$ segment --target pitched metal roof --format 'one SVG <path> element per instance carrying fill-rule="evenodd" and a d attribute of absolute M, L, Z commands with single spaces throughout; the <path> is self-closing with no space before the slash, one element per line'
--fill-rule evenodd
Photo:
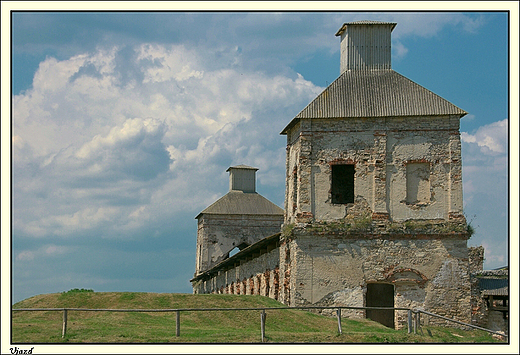
<path fill-rule="evenodd" d="M 481 278 L 479 281 L 479 286 L 482 295 L 487 296 L 508 296 L 508 279 L 500 278 Z"/>
<path fill-rule="evenodd" d="M 259 169 L 257 168 L 245 165 L 242 164 L 242 165 L 233 166 L 228 168 L 226 171 L 227 172 L 231 170 L 232 169 L 242 169 L 253 170 L 257 171 Z"/>
<path fill-rule="evenodd" d="M 347 25 L 390 25 L 392 30 L 396 27 L 397 23 L 390 22 L 386 22 L 367 20 L 362 20 L 360 21 L 359 21 L 344 23 L 337 32 L 335 36 L 339 36 L 344 32 Z"/>
<path fill-rule="evenodd" d="M 261 195 L 255 192 L 250 193 L 234 190 L 232 190 L 202 211 L 197 215 L 196 219 L 203 214 L 222 214 L 245 215 L 278 215 L 283 216 L 284 212 L 282 208 L 279 207 Z"/>
<path fill-rule="evenodd" d="M 383 70 L 347 70 L 342 74 L 298 114 L 284 129 L 280 134 L 287 134 L 288 130 L 300 119 L 307 118 L 325 119 L 330 118 L 366 118 L 389 117 L 424 116 L 457 115 L 461 117 L 467 114 L 467 112 L 402 75 L 391 69 Z"/>

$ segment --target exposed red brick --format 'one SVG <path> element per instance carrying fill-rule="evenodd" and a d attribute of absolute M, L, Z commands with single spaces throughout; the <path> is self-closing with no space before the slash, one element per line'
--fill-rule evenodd
<path fill-rule="evenodd" d="M 274 293 L 273 298 L 276 300 L 278 300 L 279 294 L 279 269 L 277 266 L 274 271 L 274 276 L 273 283 Z"/>
<path fill-rule="evenodd" d="M 270 270 L 268 269 L 264 272 L 265 284 L 266 282 L 265 295 L 263 296 L 268 296 L 269 298 L 270 284 Z"/>
<path fill-rule="evenodd" d="M 335 159 L 329 162 L 329 165 L 333 165 L 350 164 L 355 164 L 355 161 L 350 158 L 346 159 L 338 158 L 340 159 Z"/>
<path fill-rule="evenodd" d="M 290 300 L 290 269 L 287 269 L 284 274 L 284 302 L 285 304 L 289 304 Z"/>
<path fill-rule="evenodd" d="M 259 295 L 261 294 L 261 288 L 262 282 L 261 284 L 262 277 L 261 279 L 261 274 L 258 274 L 257 277 L 257 286 L 256 293 L 254 294 Z"/>
<path fill-rule="evenodd" d="M 372 215 L 372 219 L 375 220 L 388 220 L 389 218 L 389 214 L 386 212 L 373 212 Z"/>

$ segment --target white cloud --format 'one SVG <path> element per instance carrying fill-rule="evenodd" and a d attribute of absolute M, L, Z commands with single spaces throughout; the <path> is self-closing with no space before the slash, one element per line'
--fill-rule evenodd
<path fill-rule="evenodd" d="M 56 59 L 51 57 L 40 64 L 39 68 L 34 77 L 33 82 L 33 86 L 36 87 L 43 92 L 61 92 L 65 86 L 66 87 L 69 80 L 85 63 L 87 59 L 87 54 L 83 54 L 70 58 L 69 60 L 59 61 Z"/>
<path fill-rule="evenodd" d="M 141 46 L 139 50 L 138 61 L 148 60 L 156 65 L 150 67 L 145 70 L 145 74 L 144 83 L 153 82 L 161 82 L 173 80 L 178 82 L 182 82 L 192 78 L 202 79 L 203 75 L 203 71 L 198 70 L 191 68 L 197 66 L 198 59 L 196 54 L 188 51 L 182 46 L 174 46 L 168 49 L 159 45 L 151 45 L 147 44 Z"/>
<path fill-rule="evenodd" d="M 59 228 L 68 233 L 74 230 L 96 227 L 100 222 L 113 220 L 114 216 L 118 213 L 118 209 L 113 207 L 100 207 L 98 208 L 88 207 L 71 215 L 60 215 L 52 217 L 48 224 L 58 224 Z"/>
<path fill-rule="evenodd" d="M 262 73 L 209 66 L 205 51 L 181 46 L 139 45 L 132 54 L 115 49 L 76 56 L 64 61 L 48 58 L 40 67 L 33 88 L 14 98 L 14 169 L 15 181 L 14 230 L 25 236 L 79 238 L 90 234 L 98 238 L 142 238 L 141 227 L 153 234 L 164 233 L 164 221 L 180 218 L 175 215 L 189 213 L 193 217 L 227 189 L 227 167 L 233 164 L 251 164 L 260 168 L 259 181 L 276 187 L 277 197 L 283 189 L 285 139 L 278 134 L 295 114 L 321 90 L 301 77 L 269 76 Z M 182 225 L 192 221 L 181 220 Z"/>
<path fill-rule="evenodd" d="M 481 153 L 487 155 L 496 155 L 505 153 L 507 149 L 508 139 L 508 120 L 504 118 L 504 120 L 480 127 L 474 134 L 469 134 L 465 132 L 461 132 L 461 141 L 467 143 L 476 143 L 480 149 Z"/>
<path fill-rule="evenodd" d="M 76 153 L 76 157 L 84 159 L 89 157 L 97 153 L 101 150 L 114 148 L 119 143 L 124 143 L 132 140 L 138 138 L 138 136 L 148 134 L 155 135 L 161 130 L 161 121 L 154 119 L 145 119 L 135 118 L 133 119 L 129 119 L 124 122 L 122 126 L 115 127 L 110 130 L 109 134 L 104 137 L 97 135 L 90 141 L 84 144 Z"/>
<path fill-rule="evenodd" d="M 485 249 L 485 268 L 494 268 L 502 266 L 507 263 L 508 211 L 508 193 L 507 189 L 508 173 L 508 119 L 479 127 L 473 134 L 461 132 L 463 167 L 464 210 L 467 217 L 475 229 L 475 234 L 470 240 L 470 245 L 482 245 Z"/>
<path fill-rule="evenodd" d="M 24 262 L 36 260 L 44 258 L 50 258 L 69 253 L 74 250 L 69 247 L 51 244 L 49 245 L 45 245 L 35 250 L 25 250 L 18 252 L 14 259 Z"/>

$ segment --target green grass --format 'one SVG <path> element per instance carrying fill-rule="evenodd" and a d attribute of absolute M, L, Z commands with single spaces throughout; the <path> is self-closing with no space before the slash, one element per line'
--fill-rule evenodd
<path fill-rule="evenodd" d="M 260 310 L 249 311 L 203 311 L 193 312 L 181 311 L 180 316 L 180 337 L 176 337 L 176 312 L 100 312 L 68 311 L 68 322 L 66 338 L 61 337 L 63 311 L 12 312 L 12 340 L 13 344 L 66 343 L 257 343 L 261 342 L 260 325 Z M 368 319 L 342 319 L 343 334 L 338 335 L 336 318 L 325 317 L 304 310 L 266 310 L 265 341 L 269 343 L 490 343 L 499 342 L 483 331 L 464 331 L 459 329 L 442 327 L 422 327 L 418 334 L 408 334 L 407 329 L 399 330 L 390 329 Z M 163 309 L 194 308 L 242 308 L 285 307 L 281 303 L 263 296 L 169 294 L 127 292 L 96 292 L 80 291 L 35 296 L 13 305 L 13 309 L 20 308 Z"/>

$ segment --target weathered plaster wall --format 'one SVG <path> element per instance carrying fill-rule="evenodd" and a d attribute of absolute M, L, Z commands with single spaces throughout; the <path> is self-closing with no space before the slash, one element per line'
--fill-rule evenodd
<path fill-rule="evenodd" d="M 356 203 L 365 204 L 376 215 L 396 221 L 403 221 L 409 219 L 445 219 L 462 216 L 461 154 L 459 132 L 459 117 L 421 117 L 366 119 L 334 119 L 318 120 L 302 119 L 287 134 L 286 223 L 305 222 L 312 220 L 331 220 L 345 218 L 349 213 L 351 206 L 331 203 L 331 164 L 341 162 L 355 165 L 355 189 Z M 429 200 L 415 203 L 407 203 L 406 165 L 411 163 L 426 163 L 430 165 L 429 186 Z"/>
<path fill-rule="evenodd" d="M 400 239 L 396 236 L 385 239 L 365 238 L 361 236 L 314 233 L 294 227 L 291 232 L 292 237 L 283 239 L 279 247 L 261 255 L 236 263 L 233 267 L 205 280 L 193 284 L 195 293 L 212 293 L 251 294 L 267 296 L 291 306 L 309 305 L 330 306 L 337 305 L 366 307 L 367 284 L 373 282 L 394 284 L 394 306 L 415 309 L 419 308 L 465 322 L 471 322 L 471 308 L 468 253 L 466 239 L 443 236 L 438 239 Z M 395 321 L 397 329 L 406 327 L 407 311 L 395 311 Z M 364 310 L 342 310 L 343 317 L 360 318 L 365 317 Z M 441 323 L 444 321 L 430 320 L 430 324 Z M 321 313 L 332 314 L 332 309 Z"/>
<path fill-rule="evenodd" d="M 472 247 L 468 249 L 469 258 L 471 293 L 472 324 L 485 327 L 487 320 L 487 307 L 481 293 L 479 286 L 479 278 L 475 276 L 479 274 L 483 271 L 484 249 L 481 245 L 480 247 Z"/>
<path fill-rule="evenodd" d="M 196 269 L 196 275 L 212 267 L 227 258 L 229 252 L 243 243 L 250 245 L 268 236 L 278 233 L 283 222 L 283 216 L 267 215 L 220 215 L 204 214 L 198 219 L 197 242 Z"/>
<path fill-rule="evenodd" d="M 471 321 L 470 302 L 470 288 L 468 270 L 468 257 L 465 239 L 379 239 L 357 238 L 342 236 L 325 236 L 294 229 L 295 237 L 288 243 L 292 256 L 291 280 L 292 290 L 289 304 L 293 306 L 302 305 L 330 305 L 365 306 L 366 284 L 372 282 L 392 283 L 395 287 L 394 298 L 394 307 L 422 308 L 435 313 L 467 322 Z M 406 323 L 406 311 L 396 312 L 396 323 L 403 327 Z M 344 314 L 350 316 L 363 316 L 363 311 L 351 311 Z"/>
<path fill-rule="evenodd" d="M 200 281 L 193 283 L 193 287 L 194 293 L 200 294 L 207 293 L 259 295 L 269 297 L 278 300 L 280 292 L 280 272 L 279 268 L 280 252 L 280 248 L 276 248 L 252 259 L 237 263 L 232 269 L 220 271 L 216 276 Z"/>

